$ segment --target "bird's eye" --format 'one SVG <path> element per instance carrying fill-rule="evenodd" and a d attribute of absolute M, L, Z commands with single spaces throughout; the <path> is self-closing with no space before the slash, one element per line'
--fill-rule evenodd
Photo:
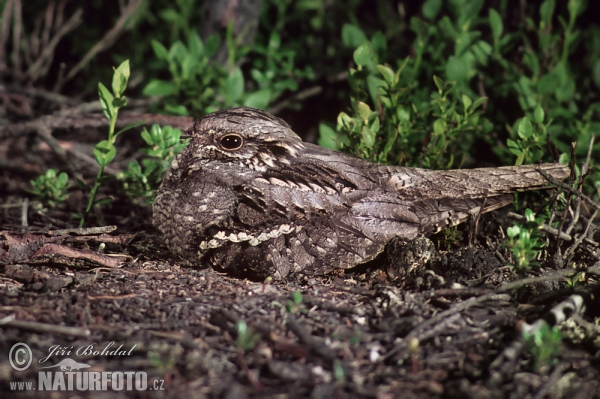
<path fill-rule="evenodd" d="M 243 140 L 241 136 L 235 134 L 231 134 L 225 136 L 221 138 L 220 142 L 223 148 L 227 149 L 228 150 L 235 150 L 239 149 L 242 145 L 243 144 Z"/>

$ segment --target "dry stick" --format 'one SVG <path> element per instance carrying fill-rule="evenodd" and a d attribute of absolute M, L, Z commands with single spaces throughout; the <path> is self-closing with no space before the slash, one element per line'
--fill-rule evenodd
<path fill-rule="evenodd" d="M 587 196 L 579 191 L 574 189 L 568 185 L 554 178 L 544 171 L 540 169 L 535 169 L 551 183 L 556 186 L 561 188 L 569 192 L 577 197 L 579 197 L 586 202 L 595 209 L 600 210 L 600 206 Z"/>
<path fill-rule="evenodd" d="M 58 236 L 66 234 L 74 234 L 82 236 L 91 235 L 96 235 L 108 233 L 115 231 L 117 227 L 113 225 L 96 227 L 82 228 L 78 228 L 62 229 L 52 230 L 48 231 L 48 234 L 54 236 Z"/>
<path fill-rule="evenodd" d="M 26 75 L 33 81 L 37 80 L 42 75 L 44 70 L 47 70 L 53 58 L 55 49 L 60 40 L 68 33 L 76 28 L 82 21 L 82 17 L 83 13 L 82 9 L 78 9 L 64 25 L 62 25 L 60 29 L 45 47 L 41 54 L 33 64 L 27 70 Z"/>
<path fill-rule="evenodd" d="M 61 105 L 65 105 L 74 107 L 81 103 L 78 100 L 58 93 L 55 93 L 41 89 L 30 87 L 25 87 L 14 85 L 0 85 L 0 93 L 10 93 L 17 92 L 32 97 L 38 97 L 44 100 Z M 97 100 L 98 106 L 99 110 L 101 110 L 101 106 Z M 60 113 L 61 111 L 57 111 Z"/>
<path fill-rule="evenodd" d="M 597 216 L 600 210 L 596 209 L 592 215 L 586 226 L 585 230 L 575 241 L 572 246 L 567 249 L 563 257 L 563 261 L 567 263 L 567 258 L 575 251 L 584 240 L 590 241 L 587 236 L 590 228 L 594 220 Z"/>
<path fill-rule="evenodd" d="M 569 163 L 570 170 L 571 172 L 569 178 L 569 185 L 571 185 L 575 178 L 575 166 L 574 162 L 575 156 L 575 144 L 573 141 L 571 144 L 571 155 Z M 567 215 L 570 209 L 570 205 L 572 204 L 573 198 L 572 196 L 569 196 L 566 201 L 566 205 L 561 218 L 558 230 L 563 232 L 563 228 L 567 219 Z M 558 256 L 563 254 L 559 245 L 557 252 Z"/>
<path fill-rule="evenodd" d="M 132 15 L 134 14 L 143 2 L 143 0 L 131 0 L 124 8 L 121 15 L 113 28 L 97 43 L 91 48 L 79 62 L 69 72 L 64 79 L 60 78 L 58 79 L 53 91 L 59 92 L 65 83 L 72 79 L 81 69 L 85 67 L 96 54 L 110 47 L 123 32 Z"/>
<path fill-rule="evenodd" d="M 50 40 L 50 35 L 52 30 L 52 26 L 54 18 L 54 10 L 56 5 L 56 1 L 54 0 L 49 3 L 45 13 L 44 28 L 40 42 L 43 47 L 47 46 Z"/>
<path fill-rule="evenodd" d="M 474 219 L 474 220 L 473 224 L 469 230 L 469 246 L 473 246 L 475 244 L 475 240 L 477 233 L 480 218 L 483 212 L 483 210 L 487 201 L 487 198 L 484 198 L 482 203 Z M 470 216 L 473 217 L 473 215 Z"/>
<path fill-rule="evenodd" d="M 2 16 L 2 27 L 0 33 L 0 74 L 4 71 L 9 69 L 6 63 L 6 43 L 9 35 L 10 25 L 12 13 L 13 0 L 8 0 L 3 11 Z"/>
<path fill-rule="evenodd" d="M 407 349 L 407 344 L 410 338 L 416 338 L 420 340 L 436 335 L 438 330 L 443 331 L 438 328 L 442 323 L 445 327 L 449 321 L 443 320 L 452 317 L 451 320 L 454 320 L 454 315 L 475 305 L 490 300 L 506 300 L 511 298 L 503 292 L 510 291 L 519 288 L 525 285 L 561 279 L 569 276 L 578 271 L 566 269 L 555 271 L 550 276 L 545 276 L 521 279 L 513 282 L 504 284 L 496 289 L 494 292 L 466 300 L 436 315 L 414 328 L 399 345 L 390 350 L 386 356 L 381 358 L 380 361 L 386 360 Z M 600 261 L 593 266 L 579 271 L 586 273 L 600 273 Z"/>
<path fill-rule="evenodd" d="M 546 397 L 550 393 L 553 388 L 557 388 L 556 386 L 559 382 L 564 373 L 567 369 L 572 368 L 570 362 L 562 362 L 555 366 L 554 365 L 554 369 L 549 377 L 547 378 L 533 398 L 534 399 L 542 399 Z M 551 397 L 555 395 L 549 395 Z"/>
<path fill-rule="evenodd" d="M 301 343 L 305 345 L 322 357 L 328 360 L 332 361 L 338 357 L 335 351 L 328 347 L 324 341 L 319 338 L 315 337 L 292 316 L 289 315 L 286 322 L 288 326 Z"/>
<path fill-rule="evenodd" d="M 22 6 L 20 0 L 16 0 L 14 4 L 14 11 L 13 38 L 13 50 L 12 61 L 14 65 L 14 72 L 20 74 L 21 69 L 20 52 L 20 46 L 22 30 Z"/>
<path fill-rule="evenodd" d="M 23 330 L 27 330 L 42 333 L 47 333 L 81 337 L 87 337 L 91 334 L 89 329 L 74 327 L 60 326 L 36 322 L 19 320 L 14 320 L 14 316 L 10 316 L 0 320 L 0 326 L 5 327 L 11 327 Z"/>
<path fill-rule="evenodd" d="M 316 86 L 303 90 L 297 93 L 292 97 L 280 102 L 276 105 L 268 109 L 268 111 L 273 114 L 277 114 L 278 113 L 289 105 L 292 101 L 296 100 L 298 101 L 302 101 L 313 96 L 320 94 L 324 89 L 320 86 Z"/>
<path fill-rule="evenodd" d="M 580 190 L 583 185 L 583 181 L 588 171 L 591 155 L 592 149 L 594 142 L 595 138 L 596 137 L 592 136 L 590 142 L 587 153 L 586 160 L 583 165 L 581 171 L 580 177 L 578 185 L 578 190 Z M 577 197 L 575 208 L 575 214 L 565 232 L 569 235 L 579 219 L 581 203 L 581 199 Z"/>
<path fill-rule="evenodd" d="M 539 225 L 539 229 L 540 229 L 548 233 L 558 237 L 565 241 L 571 241 L 572 237 L 568 234 L 560 231 L 559 230 L 548 225 Z M 512 212 L 508 212 L 509 217 L 521 222 L 525 222 L 527 221 L 526 217 Z"/>
<path fill-rule="evenodd" d="M 22 202 L 21 213 L 21 226 L 26 227 L 28 226 L 28 216 L 29 198 L 25 198 Z"/>
<path fill-rule="evenodd" d="M 415 338 L 419 341 L 430 338 L 445 330 L 449 324 L 455 321 L 461 316 L 456 314 L 477 304 L 491 300 L 510 300 L 510 296 L 505 294 L 501 294 L 493 292 L 479 297 L 471 298 L 461 302 L 447 310 L 440 312 L 426 321 L 418 325 L 404 338 L 400 344 L 396 346 L 385 355 L 378 360 L 382 362 L 395 356 L 399 353 L 406 351 L 408 347 L 408 343 Z"/>

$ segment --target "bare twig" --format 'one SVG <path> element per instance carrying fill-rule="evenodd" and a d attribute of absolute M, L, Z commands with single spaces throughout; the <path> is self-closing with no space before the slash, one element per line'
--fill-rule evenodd
<path fill-rule="evenodd" d="M 596 137 L 592 136 L 589 145 L 587 154 L 586 159 L 581 169 L 580 178 L 578 184 L 579 191 L 583 185 L 584 178 L 587 174 L 589 167 L 592 150 L 595 138 Z M 578 221 L 579 219 L 581 204 L 581 199 L 577 196 L 574 208 L 575 208 L 575 212 L 573 217 L 569 225 L 565 231 L 569 235 Z"/>
<path fill-rule="evenodd" d="M 20 47 L 19 45 L 21 41 L 22 27 L 22 7 L 21 0 L 15 0 L 14 4 L 13 33 L 13 50 L 12 61 L 14 65 L 14 74 L 21 74 Z"/>
<path fill-rule="evenodd" d="M 21 225 L 24 227 L 28 226 L 28 216 L 29 198 L 25 198 L 22 203 L 21 221 Z"/>
<path fill-rule="evenodd" d="M 15 320 L 10 316 L 0 320 L 0 325 L 5 328 L 9 327 L 41 333 L 59 334 L 64 335 L 82 337 L 86 337 L 90 335 L 90 330 L 76 327 L 61 326 L 36 322 L 20 320 Z"/>
<path fill-rule="evenodd" d="M 560 231 L 559 230 L 548 225 L 543 224 L 545 225 L 540 225 L 539 228 L 544 231 L 555 236 L 556 236 L 565 241 L 570 241 L 573 239 L 570 235 Z M 508 217 L 512 218 L 521 222 L 526 222 L 526 218 L 523 216 L 512 212 L 508 212 Z"/>
<path fill-rule="evenodd" d="M 320 86 L 316 86 L 303 90 L 297 93 L 292 97 L 280 102 L 276 105 L 270 108 L 269 107 L 269 112 L 275 114 L 279 113 L 280 111 L 284 109 L 288 106 L 294 101 L 302 101 L 313 96 L 320 94 L 324 89 Z"/>
<path fill-rule="evenodd" d="M 59 92 L 65 83 L 72 79 L 75 75 L 89 63 L 91 59 L 101 52 L 112 46 L 118 37 L 128 28 L 127 25 L 134 14 L 143 2 L 145 0 L 130 0 L 128 4 L 123 8 L 122 13 L 112 29 L 106 33 L 104 37 L 89 50 L 84 56 L 69 72 L 63 79 L 58 79 L 53 91 Z"/>
<path fill-rule="evenodd" d="M 566 262 L 571 254 L 577 249 L 582 242 L 588 238 L 588 233 L 592 224 L 594 220 L 597 216 L 600 211 L 599 209 L 596 209 L 589 220 L 586 226 L 585 230 L 565 252 L 562 259 Z"/>
<path fill-rule="evenodd" d="M 28 69 L 26 73 L 31 81 L 35 81 L 42 76 L 43 76 L 49 67 L 54 55 L 55 48 L 61 39 L 68 33 L 76 28 L 82 21 L 82 17 L 83 13 L 82 9 L 78 9 L 65 24 L 61 26 L 57 33 L 54 36 L 49 43 L 45 45 L 43 51 L 33 64 Z"/>
<path fill-rule="evenodd" d="M 8 69 L 6 62 L 6 45 L 8 38 L 10 30 L 10 25 L 12 13 L 13 4 L 13 0 L 8 0 L 3 11 L 2 16 L 2 26 L 0 32 L 0 76 L 4 71 Z"/>
<path fill-rule="evenodd" d="M 51 230 L 47 233 L 53 236 L 58 236 L 66 234 L 74 234 L 82 236 L 89 235 L 95 235 L 109 233 L 114 231 L 118 228 L 113 225 L 105 226 L 85 228 L 73 228 L 69 229 Z"/>
<path fill-rule="evenodd" d="M 575 196 L 580 198 L 594 208 L 600 210 L 600 206 L 590 198 L 584 194 L 579 191 L 574 189 L 568 185 L 554 178 L 544 171 L 540 169 L 537 169 L 538 172 L 551 183 L 556 186 L 561 188 L 569 192 Z"/>

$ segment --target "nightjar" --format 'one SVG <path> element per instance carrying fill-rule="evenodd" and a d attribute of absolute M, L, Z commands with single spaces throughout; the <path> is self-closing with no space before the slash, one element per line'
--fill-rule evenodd
<path fill-rule="evenodd" d="M 268 276 L 279 279 L 300 271 L 310 274 L 348 268 L 371 260 L 378 255 L 393 237 L 413 239 L 465 221 L 472 215 L 497 209 L 512 202 L 512 192 L 546 187 L 547 181 L 536 169 L 542 169 L 554 178 L 562 179 L 568 176 L 569 169 L 562 164 L 438 171 L 373 164 L 352 156 L 303 142 L 284 121 L 261 110 L 242 107 L 212 113 L 197 122 L 187 133 L 191 138 L 190 144 L 174 160 L 166 174 L 153 205 L 154 223 L 162 232 L 170 250 L 190 263 L 200 266 L 212 265 L 231 274 L 256 278 Z"/>

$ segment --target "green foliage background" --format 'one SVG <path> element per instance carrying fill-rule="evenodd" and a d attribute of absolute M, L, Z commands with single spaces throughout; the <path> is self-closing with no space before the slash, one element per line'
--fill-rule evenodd
<path fill-rule="evenodd" d="M 109 80 L 107 64 L 113 66 L 130 59 L 133 87 L 128 88 L 129 97 L 161 96 L 154 111 L 172 114 L 200 116 L 214 110 L 243 105 L 273 110 L 290 121 L 300 134 L 314 130 L 321 145 L 350 152 L 371 161 L 431 168 L 446 168 L 518 164 L 556 160 L 561 153 L 570 158 L 572 142 L 577 163 L 582 161 L 591 139 L 599 130 L 600 46 L 600 26 L 591 19 L 594 5 L 583 0 L 519 2 L 503 0 L 428 0 L 424 2 L 382 2 L 327 0 L 263 0 L 257 33 L 251 44 L 244 44 L 243 36 L 235 36 L 232 23 L 221 32 L 202 40 L 198 32 L 203 20 L 201 0 L 146 1 L 134 19 L 134 25 L 109 52 L 102 53 L 94 64 L 65 90 L 84 98 L 96 95 L 96 82 Z M 66 60 L 84 53 L 118 16 L 118 11 L 97 0 L 86 5 L 86 15 L 96 12 L 105 16 L 80 28 L 77 36 L 66 40 L 62 54 Z M 216 59 L 220 47 L 226 46 L 226 61 Z M 599 185 L 600 175 L 595 171 L 588 184 Z M 599 159 L 600 142 L 593 147 L 592 159 Z M 36 0 L 24 6 L 33 13 Z"/>

